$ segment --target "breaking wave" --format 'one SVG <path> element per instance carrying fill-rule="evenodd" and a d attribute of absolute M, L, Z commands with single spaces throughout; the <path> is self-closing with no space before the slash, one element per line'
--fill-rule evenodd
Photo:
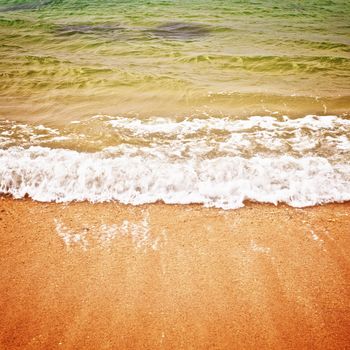
<path fill-rule="evenodd" d="M 141 156 L 124 156 L 112 157 L 108 151 L 89 153 L 39 147 L 24 149 L 20 147 L 13 147 L 7 150 L 0 150 L 0 192 L 19 198 L 29 195 L 33 200 L 62 202 L 69 201 L 85 201 L 98 202 L 115 200 L 123 203 L 135 205 L 160 201 L 173 204 L 201 203 L 209 207 L 218 207 L 226 209 L 242 207 L 245 200 L 272 203 L 284 202 L 292 206 L 301 207 L 324 203 L 350 200 L 350 164 L 332 164 L 324 157 L 311 157 L 295 158 L 291 156 L 283 156 L 270 158 L 257 156 L 247 159 L 240 157 L 220 157 L 213 159 L 201 159 L 197 158 L 181 160 L 171 162 L 167 159 Z"/>

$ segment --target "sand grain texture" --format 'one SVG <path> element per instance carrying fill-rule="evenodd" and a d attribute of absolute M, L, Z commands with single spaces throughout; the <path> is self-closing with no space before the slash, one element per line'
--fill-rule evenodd
<path fill-rule="evenodd" d="M 109 203 L 92 205 L 88 203 L 52 204 L 2 198 L 0 202 L 0 308 L 0 349 L 308 349 L 350 349 L 350 203 L 328 205 L 304 209 L 248 203 L 245 208 L 231 211 L 208 209 L 194 205 L 188 206 L 156 204 L 137 207 Z"/>

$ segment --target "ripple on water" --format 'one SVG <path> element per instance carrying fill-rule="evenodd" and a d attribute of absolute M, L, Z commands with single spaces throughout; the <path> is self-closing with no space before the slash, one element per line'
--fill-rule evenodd
<path fill-rule="evenodd" d="M 55 0 L 41 0 L 39 1 L 35 1 L 27 3 L 21 3 L 13 5 L 8 6 L 0 7 L 0 12 L 7 12 L 27 10 L 36 10 L 55 2 Z"/>
<path fill-rule="evenodd" d="M 210 31 L 208 27 L 204 25 L 196 23 L 176 22 L 168 22 L 160 25 L 150 31 L 154 36 L 168 39 L 181 40 L 185 40 L 201 38 L 209 35 Z"/>
<path fill-rule="evenodd" d="M 98 35 L 105 34 L 110 34 L 117 31 L 118 32 L 124 30 L 125 28 L 116 23 L 107 24 L 109 23 L 104 23 L 102 24 L 71 24 L 58 26 L 56 32 L 60 35 L 64 35 L 87 34 Z"/>

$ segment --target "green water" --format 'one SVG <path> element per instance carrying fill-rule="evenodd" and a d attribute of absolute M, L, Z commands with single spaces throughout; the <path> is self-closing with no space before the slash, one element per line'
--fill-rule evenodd
<path fill-rule="evenodd" d="M 348 114 L 350 105 L 350 3 L 346 1 L 234 1 L 222 0 L 202 1 L 96 1 L 76 0 L 8 1 L 0 0 L 0 72 L 1 76 L 0 95 L 0 118 L 24 121 L 60 123 L 75 119 L 81 119 L 98 114 L 133 116 L 175 116 L 206 115 L 221 116 L 277 115 L 302 116 L 308 114 Z"/>
<path fill-rule="evenodd" d="M 245 200 L 273 203 L 284 202 L 294 206 L 306 206 L 324 203 L 350 200 L 350 2 L 317 0 L 293 1 L 237 1 L 231 0 L 137 1 L 46 0 L 0 1 L 0 193 L 43 201 L 103 201 L 116 200 L 123 203 L 138 204 L 160 201 L 179 204 L 198 203 L 227 209 L 241 207 Z"/>

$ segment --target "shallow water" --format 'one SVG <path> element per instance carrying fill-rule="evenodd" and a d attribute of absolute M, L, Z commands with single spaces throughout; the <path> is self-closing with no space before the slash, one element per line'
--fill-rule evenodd
<path fill-rule="evenodd" d="M 21 197 L 27 194 L 39 200 L 108 200 L 115 199 L 134 204 L 160 199 L 169 202 L 185 202 L 198 201 L 208 205 L 231 207 L 240 206 L 245 199 L 305 205 L 350 199 L 349 159 L 350 101 L 350 4 L 344 1 L 257 1 L 251 2 L 221 0 L 205 1 L 96 1 L 76 0 L 8 1 L 0 0 L 0 148 L 0 191 Z M 209 175 L 214 167 L 219 177 Z M 248 185 L 237 185 L 248 177 Z M 91 172 L 85 172 L 86 164 L 90 164 Z M 169 176 L 174 171 L 179 177 Z M 125 182 L 121 190 L 117 185 Z"/>
<path fill-rule="evenodd" d="M 89 1 L 6 1 L 0 0 L 1 107 L 0 117 L 19 120 L 63 121 L 88 117 L 98 114 L 118 115 L 127 113 L 154 116 L 190 115 L 204 113 L 235 116 L 265 115 L 274 112 L 280 115 L 299 116 L 310 114 L 341 114 L 349 112 L 350 98 L 350 46 L 349 27 L 350 5 L 344 1 L 286 1 L 277 5 L 275 1 L 257 1 L 251 2 L 218 0 L 210 1 Z"/>

